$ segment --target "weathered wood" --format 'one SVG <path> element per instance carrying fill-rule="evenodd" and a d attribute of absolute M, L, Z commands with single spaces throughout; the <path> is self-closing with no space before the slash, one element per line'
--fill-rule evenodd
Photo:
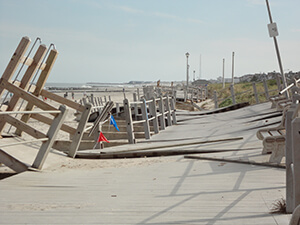
<path fill-rule="evenodd" d="M 1 78 L 0 81 L 0 86 L 3 87 L 9 91 L 29 102 L 33 105 L 35 105 L 40 108 L 44 110 L 56 110 L 56 108 L 47 103 L 43 101 L 37 97 L 27 92 L 20 88 Z M 30 110 L 26 108 L 26 112 Z"/>
<path fill-rule="evenodd" d="M 24 163 L 15 158 L 7 153 L 1 149 L 0 150 L 0 163 L 2 163 L 16 172 L 19 173 L 23 172 L 28 170 L 28 166 Z"/>
<path fill-rule="evenodd" d="M 135 102 L 133 105 L 134 109 L 134 115 L 136 119 L 138 115 L 138 106 Z M 133 93 L 133 101 L 136 102 L 137 102 L 137 97 L 136 93 Z"/>
<path fill-rule="evenodd" d="M 113 152 L 111 151 L 108 153 L 115 154 L 113 153 L 131 152 L 156 149 L 170 148 L 183 146 L 194 145 L 204 144 L 211 143 L 223 142 L 230 141 L 236 141 L 241 140 L 244 138 L 242 137 L 234 137 L 236 138 L 231 138 L 215 139 L 209 140 L 209 139 L 201 141 L 184 141 L 186 142 L 178 141 L 174 141 L 173 143 L 169 144 L 157 144 L 153 143 L 148 146 L 132 150 L 125 150 L 117 151 Z"/>
<path fill-rule="evenodd" d="M 63 104 L 69 106 L 69 107 L 79 111 L 82 112 L 85 110 L 85 107 L 82 105 L 71 100 L 65 98 L 61 96 L 55 94 L 44 89 L 41 92 L 41 94 L 42 96 L 57 102 L 61 104 Z"/>
<path fill-rule="evenodd" d="M 149 103 L 149 107 L 150 113 L 154 119 L 152 121 L 154 129 L 154 130 L 155 133 L 159 133 L 159 128 L 158 119 L 156 106 L 156 102 L 155 97 L 153 97 L 151 98 L 152 102 Z"/>
<path fill-rule="evenodd" d="M 46 124 L 51 125 L 53 121 L 53 119 L 42 115 L 38 113 L 39 114 L 36 113 L 32 114 L 31 113 L 31 118 L 34 119 L 35 119 Z M 61 129 L 61 130 L 66 132 L 70 134 L 71 136 L 75 134 L 76 130 L 76 129 L 66 124 L 62 124 Z"/>
<path fill-rule="evenodd" d="M 1 120 L 5 120 L 8 123 L 20 130 L 25 132 L 31 136 L 35 138 L 45 138 L 46 136 L 45 134 L 33 128 L 27 124 L 17 119 L 16 118 L 9 115 L 1 115 L 0 118 Z"/>
<path fill-rule="evenodd" d="M 69 153 L 68 151 L 68 156 L 73 158 L 75 157 L 80 144 L 80 142 L 84 133 L 84 130 L 88 121 L 90 113 L 91 113 L 92 106 L 91 104 L 87 104 L 85 105 L 85 109 L 83 112 L 81 116 L 81 118 L 75 133 L 73 137 L 73 140 L 70 146 Z"/>
<path fill-rule="evenodd" d="M 258 93 L 257 92 L 256 83 L 254 82 L 252 83 L 254 94 L 256 101 L 257 105 L 259 102 Z"/>
<path fill-rule="evenodd" d="M 36 87 L 34 93 L 33 91 L 33 95 L 38 96 L 39 96 L 43 88 L 55 62 L 58 55 L 58 51 L 54 49 L 53 48 L 50 52 L 48 57 L 46 61 L 46 66 L 44 70 L 41 73 L 36 84 Z M 27 103 L 26 110 L 29 110 L 27 111 L 33 110 L 35 104 L 32 102 L 30 101 Z M 22 116 L 21 120 L 26 123 L 29 119 L 30 117 L 31 116 L 27 114 Z M 15 133 L 20 136 L 22 132 L 20 130 L 16 130 L 16 132 Z"/>
<path fill-rule="evenodd" d="M 37 70 L 41 61 L 45 54 L 47 50 L 47 47 L 44 45 L 40 45 L 33 59 L 33 63 L 28 67 L 24 75 L 21 80 L 19 87 L 20 88 L 24 90 L 26 90 L 28 89 L 30 80 L 33 78 L 34 74 Z M 13 95 L 9 102 L 8 106 L 6 110 L 7 111 L 13 111 L 15 108 L 19 100 L 19 95 L 15 95 L 17 94 Z M 1 134 L 5 125 L 5 121 L 0 121 L 0 132 Z"/>
<path fill-rule="evenodd" d="M 215 109 L 219 108 L 218 107 L 217 93 L 216 89 L 214 92 L 214 99 Z"/>
<path fill-rule="evenodd" d="M 93 126 L 89 133 L 89 137 L 90 136 L 95 133 L 95 132 L 99 130 L 99 126 L 100 122 L 103 122 L 107 117 L 110 113 L 111 110 L 113 106 L 113 102 L 107 102 L 104 107 L 103 109 L 95 121 Z"/>
<path fill-rule="evenodd" d="M 34 59 L 26 57 L 27 56 L 23 56 L 20 60 L 20 63 L 25 65 L 29 67 L 30 65 L 31 67 L 32 63 L 34 63 Z M 39 70 L 44 70 L 46 66 L 46 65 L 47 64 L 43 63 L 39 65 Z"/>
<path fill-rule="evenodd" d="M 23 37 L 20 42 L 18 46 L 10 60 L 2 76 L 2 79 L 9 81 L 12 77 L 16 70 L 20 62 L 20 60 L 23 56 L 28 48 L 31 41 L 30 40 L 28 37 Z M 3 87 L 0 87 L 0 97 L 2 96 L 4 89 Z"/>
<path fill-rule="evenodd" d="M 165 104 L 167 113 L 167 126 L 172 126 L 172 122 L 171 115 L 170 105 L 169 96 L 167 95 L 165 100 Z"/>
<path fill-rule="evenodd" d="M 78 158 L 99 159 L 106 159 L 127 158 L 132 158 L 149 157 L 168 156 L 181 155 L 200 154 L 215 153 L 228 152 L 244 150 L 254 150 L 252 149 L 239 149 L 219 150 L 177 150 L 174 149 L 170 150 L 161 150 L 141 151 L 126 152 L 114 153 L 110 153 L 110 152 L 102 154 L 96 153 L 98 154 L 92 153 L 83 153 L 78 155 Z"/>
<path fill-rule="evenodd" d="M 292 142 L 292 132 L 291 134 L 292 128 L 292 120 L 294 112 L 294 108 L 289 108 L 287 112 L 286 113 L 285 125 L 286 133 L 286 143 L 285 147 L 286 165 L 286 210 L 289 214 L 293 212 L 293 175 L 292 171 L 293 161 Z"/>
<path fill-rule="evenodd" d="M 165 114 L 164 116 L 165 110 L 164 105 L 164 101 L 162 96 L 160 96 L 159 99 L 158 103 L 159 105 L 159 112 L 161 115 L 159 118 L 161 130 L 165 130 L 166 125 L 165 122 Z"/>
<path fill-rule="evenodd" d="M 300 160 L 300 150 L 299 152 L 300 146 L 300 118 L 298 117 L 292 121 L 292 142 L 293 162 L 293 197 L 294 195 L 293 201 L 294 199 L 293 206 L 293 210 L 299 205 L 300 205 Z"/>
<path fill-rule="evenodd" d="M 48 77 L 49 77 L 51 71 L 58 56 L 58 51 L 54 49 L 53 48 L 50 52 L 48 57 L 46 61 L 46 66 L 44 70 L 42 71 L 36 84 L 36 88 L 34 92 L 32 93 L 36 96 L 39 96 L 41 92 L 43 89 Z"/>
<path fill-rule="evenodd" d="M 171 111 L 172 117 L 172 121 L 175 126 L 177 123 L 176 114 L 175 101 L 176 97 L 174 95 L 170 100 Z"/>
<path fill-rule="evenodd" d="M 123 100 L 124 104 L 124 110 L 126 122 L 126 126 L 128 137 L 128 141 L 130 144 L 134 144 L 136 142 L 134 134 L 133 129 L 132 117 L 130 104 L 128 100 L 129 99 L 125 99 Z"/>
<path fill-rule="evenodd" d="M 150 139 L 151 135 L 150 137 L 149 119 L 147 109 L 147 104 L 145 99 L 143 99 L 143 104 L 141 105 L 142 117 L 142 118 L 145 122 L 143 124 L 144 128 L 145 136 L 146 139 Z"/>
<path fill-rule="evenodd" d="M 53 122 L 46 135 L 49 139 L 48 141 L 44 142 L 43 142 L 37 155 L 32 166 L 34 168 L 41 169 L 46 159 L 58 133 L 62 124 L 63 124 L 64 120 L 65 117 L 67 113 L 67 109 L 66 106 L 62 105 L 59 108 L 60 111 L 61 109 L 61 113 L 57 115 L 53 121 Z"/>

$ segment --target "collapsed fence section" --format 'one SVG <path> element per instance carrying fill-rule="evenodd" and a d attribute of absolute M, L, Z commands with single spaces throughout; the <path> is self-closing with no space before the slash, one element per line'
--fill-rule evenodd
<path fill-rule="evenodd" d="M 42 144 L 32 165 L 32 167 L 37 169 L 41 169 L 49 153 L 51 148 L 53 145 L 59 130 L 66 116 L 67 110 L 63 105 L 59 107 L 59 110 L 39 111 L 31 111 L 9 112 L 0 112 L 0 117 L 1 121 L 5 121 L 33 137 L 37 139 L 35 140 L 22 142 L 18 142 L 17 144 L 30 143 L 41 140 Z M 42 113 L 54 114 L 55 117 L 47 133 L 45 134 L 35 129 L 27 124 L 16 118 L 10 115 L 13 114 L 24 114 L 22 115 L 31 114 L 44 114 Z M 22 172 L 27 170 L 27 166 L 23 163 L 15 159 L 11 156 L 6 153 L 2 150 L 1 151 L 0 162 L 8 166 L 12 169 L 17 172 Z M 13 161 L 13 163 L 10 162 Z"/>
<path fill-rule="evenodd" d="M 142 123 L 144 128 L 145 138 L 147 139 L 151 139 L 150 126 L 150 122 L 154 128 L 154 133 L 159 133 L 160 130 L 164 130 L 166 126 L 171 126 L 177 123 L 175 111 L 175 101 L 174 97 L 168 96 L 156 98 L 152 97 L 149 101 L 144 98 L 140 101 L 135 102 L 131 102 L 127 99 L 123 100 L 126 123 L 126 127 L 128 136 L 128 142 L 132 144 L 136 143 L 134 132 L 134 125 Z M 141 114 L 135 114 L 134 117 L 137 118 L 141 115 L 141 120 L 133 120 L 133 115 L 132 110 L 136 112 L 141 112 Z"/>

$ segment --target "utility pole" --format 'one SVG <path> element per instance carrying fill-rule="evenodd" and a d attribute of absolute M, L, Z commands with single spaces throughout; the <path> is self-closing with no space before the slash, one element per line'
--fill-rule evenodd
<path fill-rule="evenodd" d="M 223 88 L 225 88 L 225 58 L 223 58 L 223 69 L 222 73 L 223 77 Z"/>
<path fill-rule="evenodd" d="M 270 23 L 269 25 L 268 23 L 269 35 L 271 37 L 273 37 L 275 48 L 279 65 L 280 71 L 283 81 L 284 88 L 288 87 L 287 86 L 287 83 L 286 78 L 284 73 L 282 64 L 280 54 L 278 45 L 276 36 L 279 36 L 278 31 L 276 23 L 273 23 L 273 22 L 272 18 L 269 4 L 268 0 L 266 0 L 266 3 L 269 17 Z M 289 97 L 289 94 L 287 90 L 285 93 L 287 98 Z"/>
<path fill-rule="evenodd" d="M 234 85 L 234 57 L 235 53 L 233 51 L 232 53 L 232 85 Z"/>
<path fill-rule="evenodd" d="M 200 57 L 199 68 L 199 81 L 201 78 L 201 71 L 202 73 L 201 69 L 202 65 L 200 64 L 202 63 L 201 60 L 201 55 L 200 53 Z"/>

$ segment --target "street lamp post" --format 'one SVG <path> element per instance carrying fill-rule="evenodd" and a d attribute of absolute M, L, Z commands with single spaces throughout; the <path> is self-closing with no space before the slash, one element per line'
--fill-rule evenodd
<path fill-rule="evenodd" d="M 187 52 L 186 55 L 187 60 L 187 64 L 186 79 L 186 95 L 185 102 L 187 100 L 188 96 L 188 92 L 189 78 L 189 69 L 188 58 L 190 54 Z"/>

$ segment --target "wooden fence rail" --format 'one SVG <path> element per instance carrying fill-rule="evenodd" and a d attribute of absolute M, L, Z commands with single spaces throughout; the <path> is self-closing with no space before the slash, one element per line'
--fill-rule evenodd
<path fill-rule="evenodd" d="M 47 133 L 45 134 L 41 132 L 36 130 L 27 124 L 11 116 L 11 114 L 25 114 L 22 112 L 1 112 L 0 117 L 1 121 L 5 121 L 13 126 L 17 127 L 24 132 L 37 139 L 35 140 L 27 141 L 23 142 L 19 142 L 16 144 L 33 143 L 31 142 L 41 141 L 42 143 L 39 150 L 37 155 L 31 167 L 38 169 L 42 169 L 44 163 L 56 138 L 56 137 L 61 126 L 62 125 L 67 113 L 67 109 L 66 106 L 61 105 L 58 110 L 47 111 L 43 111 L 43 113 L 55 114 L 55 117 Z M 2 150 L 1 151 L 0 162 L 8 166 L 12 169 L 17 172 L 22 172 L 21 168 L 25 169 L 23 171 L 28 170 L 21 161 L 16 160 L 11 156 L 6 153 Z M 40 112 L 31 111 L 26 113 L 35 114 L 35 113 L 39 114 Z M 14 164 L 9 162 L 14 161 Z M 6 147 L 5 145 L 0 147 Z"/>
<path fill-rule="evenodd" d="M 126 127 L 128 136 L 128 142 L 132 144 L 136 142 L 134 134 L 134 127 L 133 125 L 142 123 L 144 127 L 145 139 L 151 139 L 150 128 L 150 121 L 153 125 L 154 133 L 159 133 L 159 131 L 165 129 L 166 125 L 165 120 L 167 121 L 167 126 L 171 126 L 177 123 L 175 111 L 175 101 L 174 97 L 168 96 L 163 97 L 161 96 L 158 98 L 151 97 L 151 99 L 147 101 L 144 97 L 141 101 L 129 102 L 128 98 L 123 100 L 126 123 Z M 142 114 L 142 120 L 133 121 L 132 116 L 132 107 L 136 112 L 135 107 L 140 107 Z M 137 118 L 136 114 L 134 118 Z"/>

